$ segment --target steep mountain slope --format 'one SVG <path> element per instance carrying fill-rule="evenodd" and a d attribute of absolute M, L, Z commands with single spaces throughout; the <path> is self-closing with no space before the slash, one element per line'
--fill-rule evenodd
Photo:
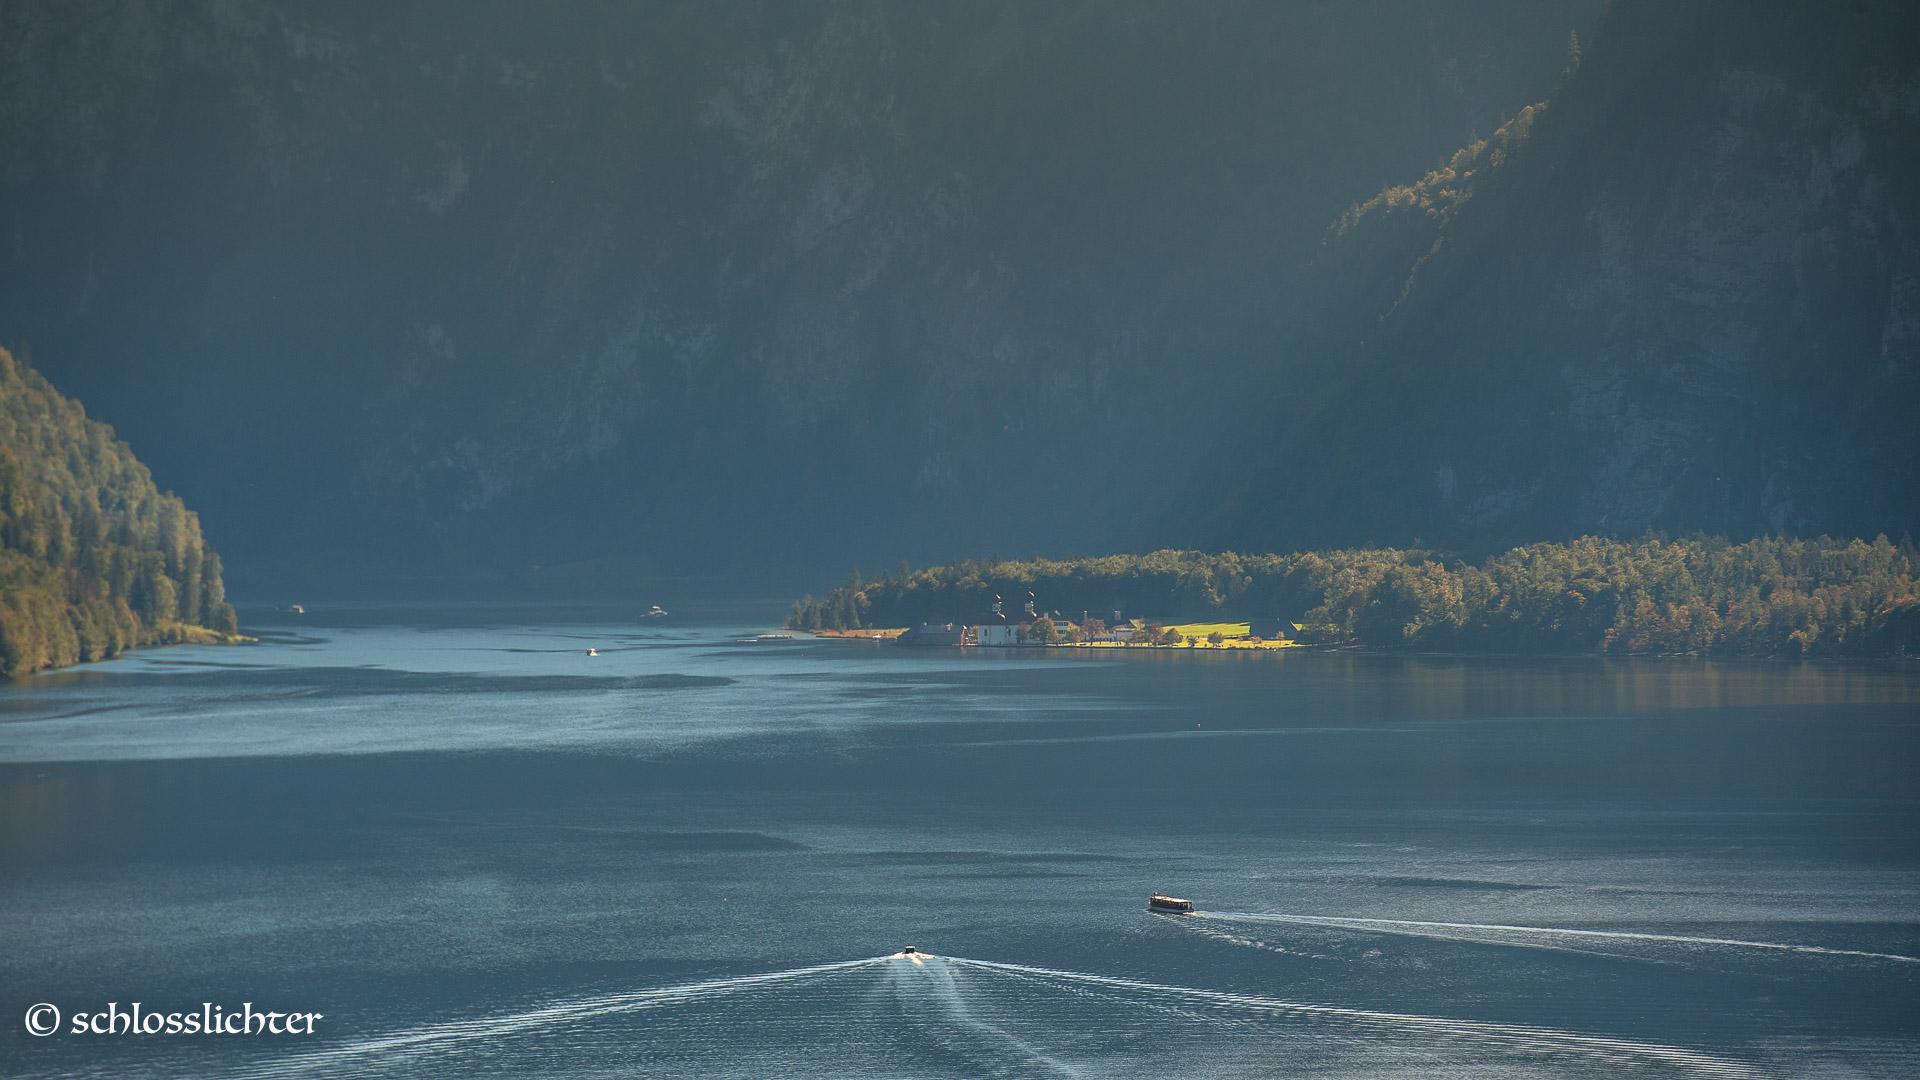
<path fill-rule="evenodd" d="M 1293 469 L 1222 481 L 1236 495 L 1213 521 L 1221 541 L 1259 534 L 1306 545 L 1366 539 L 1488 549 L 1510 542 L 1591 532 L 1630 536 L 1649 528 L 1728 534 L 1903 531 L 1920 520 L 1920 98 L 1920 10 L 1910 5 L 1617 1 L 1574 74 L 1502 144 L 1428 186 L 1446 198 L 1386 197 L 1358 210 L 1330 234 L 1321 265 L 1343 293 L 1327 300 L 1329 349 L 1324 393 L 1286 419 Z"/>
<path fill-rule="evenodd" d="M 160 493 L 147 470 L 107 425 L 87 418 L 79 404 L 64 397 L 32 369 L 0 349 L 0 678 L 111 656 L 130 646 L 163 642 L 222 640 L 234 634 L 234 611 L 225 601 L 220 557 L 202 541 L 198 517 L 170 493 Z"/>
<path fill-rule="evenodd" d="M 450 576 L 625 555 L 660 572 L 1058 547 L 1102 548 L 1133 543 L 1210 449 L 1196 431 L 1247 438 L 1235 417 L 1287 384 L 1271 360 L 1300 314 L 1309 253 L 1339 210 L 1551 87 L 1568 30 L 1592 25 L 1600 0 L 1121 3 L 523 3 L 18 0 L 0 7 L 0 337 L 33 345 L 59 382 L 114 417 L 263 579 L 329 566 L 345 577 Z M 208 430 L 240 452 L 203 454 Z"/>

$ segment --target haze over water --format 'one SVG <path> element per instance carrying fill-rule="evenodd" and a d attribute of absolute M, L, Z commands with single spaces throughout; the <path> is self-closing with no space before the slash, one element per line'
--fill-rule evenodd
<path fill-rule="evenodd" d="M 1909 664 L 1805 664 L 892 648 L 857 642 L 751 641 L 756 626 L 623 621 L 625 612 L 328 609 L 265 630 L 257 648 L 156 650 L 0 687 L 0 1005 L 196 1010 L 203 1001 L 325 1013 L 314 1038 L 28 1037 L 15 1019 L 0 1042 L 8 1076 L 1910 1076 L 1920 1072 L 1920 670 Z M 1152 916 L 1143 905 L 1155 890 L 1194 898 L 1199 916 Z"/>

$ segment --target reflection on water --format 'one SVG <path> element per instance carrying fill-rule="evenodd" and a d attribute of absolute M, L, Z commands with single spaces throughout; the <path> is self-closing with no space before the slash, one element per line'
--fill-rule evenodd
<path fill-rule="evenodd" d="M 750 642 L 751 627 L 414 620 L 387 610 L 232 650 L 165 649 L 14 683 L 0 697 L 0 1008 L 264 1002 L 328 1014 L 314 1039 L 207 1041 L 0 1037 L 6 1075 L 151 1076 L 1470 1076 L 1912 1075 L 1920 1069 L 1919 679 L 1913 666 L 1389 657 L 1342 654 L 968 653 L 839 642 Z M 1143 897 L 1158 890 L 1196 898 L 1198 916 L 1149 915 Z"/>

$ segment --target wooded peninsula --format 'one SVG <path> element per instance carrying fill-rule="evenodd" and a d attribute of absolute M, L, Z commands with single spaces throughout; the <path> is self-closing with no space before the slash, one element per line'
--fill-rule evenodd
<path fill-rule="evenodd" d="M 148 470 L 106 424 L 88 418 L 79 403 L 63 396 L 35 371 L 0 348 L 0 678 L 114 656 L 138 645 L 189 642 L 218 643 L 237 641 L 234 611 L 225 599 L 220 558 L 202 539 L 198 518 L 176 495 L 158 490 Z"/>
<path fill-rule="evenodd" d="M 1461 652 L 1657 654 L 1763 657 L 1875 656 L 1910 657 L 1920 653 L 1920 552 L 1910 539 L 1760 538 L 1743 543 L 1711 538 L 1674 539 L 1653 535 L 1629 541 L 1595 537 L 1518 547 L 1476 563 L 1443 553 L 1385 548 L 1270 555 L 1173 551 L 1047 560 L 970 560 L 914 570 L 906 566 L 868 580 L 857 571 L 824 597 L 799 600 L 787 622 L 790 628 L 844 630 L 968 621 L 1003 597 L 1037 596 L 1047 610 L 1203 622 L 1276 617 L 1297 624 L 1297 640 L 1314 644 Z"/>

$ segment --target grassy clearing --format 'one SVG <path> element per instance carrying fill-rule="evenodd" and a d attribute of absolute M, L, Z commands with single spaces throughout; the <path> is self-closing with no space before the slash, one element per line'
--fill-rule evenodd
<path fill-rule="evenodd" d="M 1204 637 L 1196 641 L 1190 639 L 1179 646 L 1172 647 L 1206 649 L 1274 650 L 1297 647 L 1299 643 L 1291 641 L 1272 641 L 1268 640 L 1256 641 L 1245 638 L 1230 638 L 1217 645 L 1210 643 Z"/>
<path fill-rule="evenodd" d="M 1178 646 L 1155 645 L 1151 646 L 1132 642 L 1082 642 L 1076 647 L 1103 648 L 1173 648 L 1274 650 L 1296 647 L 1299 643 L 1290 641 L 1255 641 L 1247 638 L 1249 623 L 1205 623 L 1177 624 L 1169 627 L 1181 634 L 1185 640 Z M 1225 639 L 1218 646 L 1208 641 L 1206 636 L 1215 632 L 1221 633 Z"/>
<path fill-rule="evenodd" d="M 1299 643 L 1288 641 L 1255 641 L 1248 638 L 1251 624 L 1244 622 L 1234 623 L 1201 623 L 1177 624 L 1170 627 L 1187 639 L 1181 647 L 1228 649 L 1265 649 L 1269 650 L 1293 647 Z M 1226 640 L 1216 645 L 1207 640 L 1208 635 L 1216 632 L 1221 633 Z"/>
<path fill-rule="evenodd" d="M 1218 632 L 1227 638 L 1244 637 L 1250 633 L 1250 624 L 1246 622 L 1236 623 L 1196 623 L 1172 625 L 1171 628 L 1188 638 L 1204 639 L 1211 633 Z"/>

